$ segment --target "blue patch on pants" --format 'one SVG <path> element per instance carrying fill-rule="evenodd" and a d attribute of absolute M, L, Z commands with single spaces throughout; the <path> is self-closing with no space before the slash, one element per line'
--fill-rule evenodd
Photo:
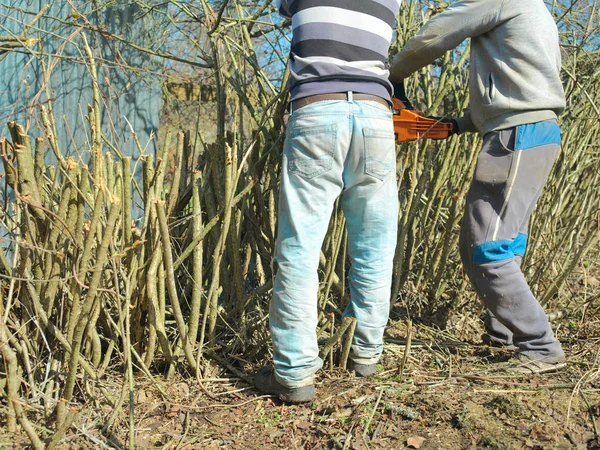
<path fill-rule="evenodd" d="M 527 244 L 527 235 L 520 232 L 514 240 L 501 240 L 486 242 L 477 246 L 473 252 L 472 258 L 474 263 L 479 264 L 501 261 L 511 259 L 516 255 L 523 256 L 526 250 Z"/>
<path fill-rule="evenodd" d="M 549 144 L 553 144 L 560 145 L 561 139 L 559 125 L 555 122 L 547 121 L 537 123 L 522 125 L 518 126 L 515 145 L 515 151 L 525 150 L 531 148 Z"/>

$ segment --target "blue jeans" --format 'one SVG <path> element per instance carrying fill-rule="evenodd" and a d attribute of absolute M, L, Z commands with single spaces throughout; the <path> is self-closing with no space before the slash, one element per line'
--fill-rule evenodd
<path fill-rule="evenodd" d="M 349 277 L 350 302 L 343 315 L 357 318 L 357 324 L 350 357 L 356 363 L 369 364 L 377 362 L 383 350 L 382 336 L 388 319 L 393 260 L 397 236 L 398 204 L 395 143 L 391 111 L 381 104 L 367 101 L 325 101 L 308 105 L 293 113 L 288 124 L 283 156 L 276 249 L 274 258 L 275 276 L 273 296 L 270 309 L 270 323 L 274 352 L 275 377 L 282 385 L 293 388 L 312 384 L 315 372 L 321 368 L 323 363 L 318 354 L 316 330 L 318 320 L 317 305 L 319 256 L 335 201 L 340 195 L 348 232 L 348 252 L 351 262 Z"/>

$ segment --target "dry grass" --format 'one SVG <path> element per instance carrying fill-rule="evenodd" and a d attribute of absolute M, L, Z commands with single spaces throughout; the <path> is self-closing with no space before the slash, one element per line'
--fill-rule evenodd
<path fill-rule="evenodd" d="M 270 260 L 275 239 L 280 156 L 284 133 L 285 93 L 279 94 L 266 58 L 285 60 L 282 48 L 285 32 L 270 14 L 269 1 L 252 6 L 231 0 L 222 14 L 202 1 L 198 10 L 174 7 L 172 24 L 185 38 L 186 16 L 205 32 L 201 40 L 190 35 L 188 44 L 205 60 L 203 71 L 216 85 L 216 141 L 207 144 L 203 129 L 166 131 L 159 153 L 143 157 L 143 180 L 133 181 L 131 162 L 107 144 L 99 119 L 104 105 L 98 89 L 88 113 L 90 143 L 81 156 L 90 167 L 66 158 L 55 137 L 50 97 L 38 114 L 40 137 L 32 143 L 19 124 L 10 124 L 11 139 L 0 139 L 6 186 L 0 216 L 0 222 L 8 231 L 8 244 L 0 253 L 0 343 L 4 362 L 0 382 L 6 429 L 15 434 L 19 424 L 37 449 L 75 441 L 105 447 L 114 439 L 131 449 L 141 437 L 153 410 L 135 395 L 148 391 L 162 413 L 181 419 L 181 430 L 163 445 L 179 448 L 200 436 L 189 431 L 196 424 L 209 436 L 193 445 L 212 445 L 210 425 L 224 434 L 232 417 L 220 414 L 219 397 L 227 398 L 224 409 L 261 412 L 259 423 L 275 423 L 279 407 L 250 396 L 246 385 L 208 382 L 213 378 L 244 378 L 255 362 L 269 359 L 267 308 L 271 284 Z M 393 380 L 405 348 L 396 347 L 405 330 L 393 324 L 399 335 L 390 337 L 381 385 L 414 393 L 460 386 L 465 396 L 476 382 L 496 390 L 495 382 L 465 378 L 482 356 L 473 349 L 477 307 L 459 263 L 456 247 L 463 202 L 476 157 L 478 136 L 459 136 L 444 142 L 417 142 L 398 146 L 398 174 L 401 214 L 394 277 L 395 320 L 411 317 L 417 325 L 412 354 L 405 358 L 407 385 Z M 590 363 L 599 343 L 581 344 L 596 330 L 598 289 L 598 224 L 600 172 L 598 54 L 568 44 L 564 74 L 569 107 L 561 119 L 564 148 L 534 215 L 530 253 L 523 266 L 536 292 L 552 309 L 566 309 L 570 316 L 559 323 L 558 335 L 571 346 L 573 367 L 561 382 L 574 393 L 592 396 L 597 386 L 597 363 Z M 451 115 L 467 106 L 465 48 L 445 56 L 434 69 L 425 69 L 409 82 L 409 92 L 423 110 Z M 347 297 L 345 231 L 341 211 L 336 209 L 322 251 L 319 332 L 328 336 L 335 331 L 330 313 L 339 324 L 340 303 Z M 331 413 L 326 401 L 306 419 L 312 437 L 322 426 L 314 417 L 345 422 L 330 445 L 347 447 L 348 439 L 367 435 L 372 445 L 383 416 L 394 417 L 396 404 L 381 396 L 365 417 L 351 406 L 351 421 Z M 409 0 L 399 20 L 399 44 L 421 23 L 422 2 Z M 344 398 L 341 388 L 363 392 L 364 386 L 347 385 L 337 368 L 323 378 L 324 391 Z M 86 44 L 86 30 L 77 38 L 92 81 L 101 57 Z M 164 409 L 180 383 L 187 385 L 185 414 Z M 132 226 L 131 199 L 136 190 L 144 201 L 144 219 Z M 282 431 L 303 430 L 305 417 L 286 421 Z M 56 167 L 45 165 L 43 155 L 51 150 L 60 162 Z M 453 430 L 451 421 L 431 415 L 429 424 L 440 420 Z M 211 425 L 209 410 L 214 410 L 220 425 Z M 467 410 L 460 429 L 470 428 Z M 466 341 L 466 350 L 447 344 Z M 439 406 L 423 407 L 431 413 Z M 585 421 L 577 420 L 578 433 Z"/>

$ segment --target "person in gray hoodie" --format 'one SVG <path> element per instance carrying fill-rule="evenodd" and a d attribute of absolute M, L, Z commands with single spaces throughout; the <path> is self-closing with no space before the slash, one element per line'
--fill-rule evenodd
<path fill-rule="evenodd" d="M 445 10 L 431 18 L 394 58 L 391 68 L 390 82 L 397 83 L 471 37 L 469 93 L 470 109 L 464 116 L 450 119 L 456 133 L 477 131 L 484 137 L 471 186 L 467 196 L 460 238 L 460 253 L 464 268 L 487 310 L 485 343 L 518 347 L 517 359 L 508 366 L 510 371 L 522 373 L 539 373 L 557 370 L 565 365 L 564 353 L 550 326 L 543 308 L 532 293 L 521 270 L 521 260 L 526 250 L 529 219 L 553 165 L 560 151 L 560 130 L 556 117 L 565 109 L 565 99 L 560 77 L 561 60 L 557 27 L 543 0 L 456 0 Z"/>

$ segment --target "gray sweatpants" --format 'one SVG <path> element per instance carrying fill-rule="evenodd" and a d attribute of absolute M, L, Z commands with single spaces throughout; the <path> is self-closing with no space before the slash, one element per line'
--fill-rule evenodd
<path fill-rule="evenodd" d="M 560 150 L 560 129 L 555 121 L 523 125 L 485 134 L 471 187 L 468 193 L 460 239 L 461 258 L 467 273 L 488 312 L 488 317 L 485 324 L 491 339 L 498 343 L 517 345 L 520 352 L 530 357 L 552 362 L 564 357 L 561 345 L 555 337 L 543 309 L 532 293 L 521 270 L 521 261 L 526 249 L 529 218 Z"/>

